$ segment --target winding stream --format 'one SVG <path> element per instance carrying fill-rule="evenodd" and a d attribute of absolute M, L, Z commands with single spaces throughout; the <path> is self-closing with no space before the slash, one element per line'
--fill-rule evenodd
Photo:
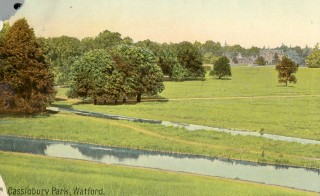
<path fill-rule="evenodd" d="M 120 148 L 107 147 L 69 142 L 43 140 L 14 137 L 0 136 L 0 151 L 27 153 L 54 157 L 75 159 L 91 161 L 109 164 L 125 165 L 139 167 L 152 168 L 179 172 L 183 172 L 234 179 L 238 179 L 255 182 L 283 186 L 317 192 L 320 192 L 320 169 L 310 169 L 294 167 L 288 167 L 255 163 L 244 161 L 240 161 L 210 158 L 203 156 L 184 155 L 156 152 L 151 152 L 139 150 L 135 150 Z"/>

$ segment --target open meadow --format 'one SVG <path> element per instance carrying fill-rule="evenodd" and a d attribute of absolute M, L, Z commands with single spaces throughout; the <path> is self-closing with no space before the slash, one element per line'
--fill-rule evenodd
<path fill-rule="evenodd" d="M 287 88 L 277 84 L 276 75 L 273 68 L 269 67 L 233 68 L 233 77 L 229 80 L 218 80 L 208 76 L 206 81 L 165 82 L 166 89 L 160 95 L 169 101 L 145 101 L 139 104 L 95 105 L 66 97 L 67 88 L 59 88 L 56 102 L 54 106 L 106 113 L 116 114 L 160 120 L 164 120 L 254 131 L 259 131 L 262 127 L 266 133 L 271 133 L 320 140 L 319 124 L 320 118 L 320 99 L 319 84 L 320 70 L 316 69 L 300 69 L 298 76 L 298 83 Z M 229 134 L 210 131 L 188 131 L 182 128 L 166 127 L 159 125 L 110 120 L 80 116 L 66 112 L 61 112 L 57 114 L 44 114 L 28 116 L 0 114 L 0 123 L 1 135 L 5 135 L 57 140 L 71 141 L 109 146 L 198 155 L 276 164 L 320 168 L 320 150 L 319 145 L 307 145 L 269 140 L 262 138 L 246 136 L 233 136 Z M 30 179 L 35 179 L 32 183 L 41 185 L 42 187 L 61 186 L 69 188 L 85 185 L 88 179 L 93 182 L 90 187 L 103 187 L 107 194 L 118 195 L 133 193 L 140 195 L 155 195 L 159 194 L 170 195 L 191 195 L 216 193 L 228 195 L 232 195 L 240 193 L 244 195 L 271 195 L 275 194 L 292 195 L 308 194 L 307 193 L 281 188 L 228 180 L 167 172 L 103 165 L 78 161 L 64 160 L 1 152 L 0 162 L 5 162 L 5 166 L 0 168 L 1 173 L 8 184 L 16 187 L 30 185 Z M 43 174 L 50 177 L 43 180 Z M 74 179 L 85 179 L 79 181 Z"/>
<path fill-rule="evenodd" d="M 83 104 L 76 100 L 68 101 L 56 102 L 55 106 L 66 107 L 82 110 L 152 119 L 211 126 L 216 127 L 229 128 L 253 131 L 259 131 L 263 129 L 265 133 L 313 139 L 320 140 L 319 121 L 320 123 L 320 69 L 314 69 L 300 68 L 297 74 L 298 83 L 289 85 L 289 87 L 285 87 L 277 83 L 277 74 L 273 67 L 237 67 L 232 70 L 233 76 L 228 80 L 219 80 L 207 75 L 206 81 L 165 82 L 165 89 L 160 96 L 167 99 L 167 102 L 145 102 L 137 104 L 111 105 L 103 105 Z M 65 93 L 67 89 L 63 88 L 59 90 L 58 96 L 66 98 Z"/>
<path fill-rule="evenodd" d="M 0 152 L 0 171 L 4 179 L 7 183 L 8 187 L 22 188 L 29 187 L 36 187 L 39 189 L 47 189 L 50 191 L 49 195 L 56 195 L 56 189 L 67 189 L 71 195 L 74 195 L 74 190 L 78 188 L 82 189 L 87 188 L 102 190 L 104 195 L 210 195 L 214 194 L 225 195 L 316 195 L 316 193 L 311 193 L 279 187 L 239 181 L 193 175 L 189 174 L 182 174 L 170 172 L 145 169 L 106 165 L 86 162 L 82 161 L 66 160 L 51 158 L 46 158 L 21 154 Z M 53 186 L 55 191 L 52 194 Z"/>
<path fill-rule="evenodd" d="M 138 104 L 110 105 L 94 105 L 90 103 L 82 104 L 80 100 L 68 99 L 65 94 L 68 88 L 59 88 L 58 95 L 60 101 L 54 102 L 55 106 L 122 115 L 160 120 L 164 120 L 228 128 L 234 128 L 255 131 L 259 131 L 263 128 L 265 132 L 320 140 L 319 124 L 320 116 L 319 78 L 320 70 L 301 68 L 298 77 L 298 83 L 287 88 L 277 84 L 276 73 L 272 67 L 233 68 L 233 77 L 229 80 L 217 80 L 208 76 L 206 81 L 171 82 L 165 82 L 166 90 L 160 95 L 170 100 L 166 102 L 143 102 Z M 51 139 L 74 141 L 104 145 L 159 151 L 206 155 L 210 156 L 279 164 L 304 166 L 316 168 L 320 167 L 319 157 L 320 159 L 319 145 L 307 145 L 269 140 L 261 138 L 244 136 L 232 136 L 228 134 L 209 131 L 201 131 L 191 132 L 181 128 L 165 127 L 158 125 L 99 119 L 74 115 L 62 111 L 58 115 L 39 115 L 27 118 L 7 115 L 2 116 L 3 121 L 0 125 L 2 134 Z"/>

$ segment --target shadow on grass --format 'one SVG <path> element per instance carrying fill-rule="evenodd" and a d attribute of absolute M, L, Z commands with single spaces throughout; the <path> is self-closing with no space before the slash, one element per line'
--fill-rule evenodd
<path fill-rule="evenodd" d="M 0 123 L 1 125 L 1 121 L 5 119 L 2 118 L 48 118 L 54 116 L 55 114 L 48 112 L 44 112 L 32 114 L 12 112 L 1 112 L 0 115 Z"/>
<path fill-rule="evenodd" d="M 215 77 L 211 79 L 216 80 L 227 81 L 231 81 L 233 79 L 229 78 L 220 78 L 220 79 Z"/>
<path fill-rule="evenodd" d="M 72 105 L 74 104 L 65 104 L 57 102 L 54 103 L 50 105 L 53 107 L 63 108 L 66 109 L 73 109 Z"/>
<path fill-rule="evenodd" d="M 275 86 L 279 87 L 290 88 L 295 88 L 295 86 L 291 85 L 285 86 L 287 85 L 279 84 Z"/>
<path fill-rule="evenodd" d="M 192 81 L 204 81 L 206 80 L 205 76 L 204 78 L 189 78 L 179 79 L 165 78 L 164 81 L 167 82 L 175 82 L 180 83 Z"/>
<path fill-rule="evenodd" d="M 125 102 L 121 101 L 116 102 L 114 101 L 110 101 L 110 100 L 105 102 L 103 101 L 98 101 L 96 105 L 99 106 L 110 106 L 127 105 L 134 105 L 142 103 L 150 103 L 154 102 L 161 103 L 165 103 L 169 101 L 169 99 L 165 98 L 143 98 L 141 102 L 137 102 L 135 99 L 130 99 Z M 83 100 L 85 101 L 80 101 L 72 104 L 70 105 L 64 105 L 62 104 L 59 106 L 59 104 L 56 104 L 56 107 L 63 107 L 64 108 L 72 109 L 72 105 L 92 105 L 94 104 L 93 100 Z"/>
<path fill-rule="evenodd" d="M 57 97 L 53 100 L 60 102 L 58 101 L 67 101 L 68 99 L 67 98 Z"/>

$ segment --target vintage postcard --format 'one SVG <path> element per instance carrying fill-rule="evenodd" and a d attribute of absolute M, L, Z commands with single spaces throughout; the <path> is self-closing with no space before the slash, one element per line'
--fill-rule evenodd
<path fill-rule="evenodd" d="M 320 1 L 316 0 L 170 0 L 0 0 L 0 196 L 17 195 L 179 195 L 320 195 Z"/>

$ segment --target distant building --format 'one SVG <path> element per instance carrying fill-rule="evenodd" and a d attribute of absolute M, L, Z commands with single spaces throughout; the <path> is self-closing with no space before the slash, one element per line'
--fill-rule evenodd
<path fill-rule="evenodd" d="M 267 65 L 268 64 L 275 64 L 277 63 L 275 58 L 276 56 L 277 55 L 278 55 L 278 59 L 281 60 L 284 55 L 285 55 L 283 51 L 274 49 L 261 49 L 260 52 L 260 56 L 262 56 L 265 60 Z"/>
<path fill-rule="evenodd" d="M 241 53 L 239 53 L 237 57 L 236 57 L 239 65 L 240 64 L 254 64 L 255 60 L 259 57 L 255 56 L 253 56 L 243 57 Z"/>
<path fill-rule="evenodd" d="M 235 63 L 242 64 L 254 64 L 258 57 L 261 56 L 265 59 L 267 65 L 274 64 L 276 64 L 277 63 L 275 58 L 277 54 L 279 60 L 283 59 L 282 58 L 285 54 L 283 51 L 274 49 L 261 49 L 258 56 L 256 55 L 248 56 L 244 56 L 240 53 L 237 54 L 237 55 L 234 53 L 225 53 L 224 56 L 226 56 L 229 60 L 231 64 L 237 64 Z M 234 62 L 236 58 L 237 62 Z"/>
<path fill-rule="evenodd" d="M 255 60 L 259 57 L 257 56 L 242 56 L 241 52 L 240 54 L 239 52 L 238 55 L 236 55 L 229 53 L 225 53 L 227 54 L 224 54 L 229 60 L 231 64 L 254 64 Z M 238 62 L 234 62 L 235 58 L 237 61 Z"/>

